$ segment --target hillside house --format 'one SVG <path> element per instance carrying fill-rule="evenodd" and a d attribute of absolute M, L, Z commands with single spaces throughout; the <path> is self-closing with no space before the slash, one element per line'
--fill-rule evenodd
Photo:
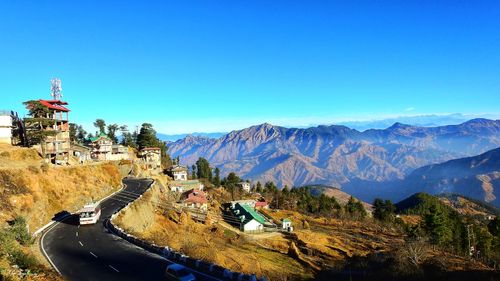
<path fill-rule="evenodd" d="M 99 135 L 93 138 L 90 138 L 91 154 L 91 158 L 95 160 L 101 161 L 112 160 L 112 149 L 113 143 L 111 139 L 104 133 L 100 133 Z"/>
<path fill-rule="evenodd" d="M 251 189 L 251 186 L 249 182 L 241 182 L 236 185 L 239 187 L 241 187 L 244 192 L 249 193 Z"/>
<path fill-rule="evenodd" d="M 143 161 L 147 170 L 151 170 L 160 169 L 161 167 L 161 149 L 157 147 L 147 147 L 140 150 L 139 154 Z"/>
<path fill-rule="evenodd" d="M 122 146 L 124 145 L 114 144 L 116 145 L 112 145 L 112 154 L 111 159 L 116 161 L 117 160 L 129 160 L 130 158 L 130 156 L 128 152 L 128 147 Z"/>
<path fill-rule="evenodd" d="M 245 204 L 236 203 L 235 205 L 231 207 L 233 213 L 240 221 L 240 230 L 244 232 L 260 232 L 264 231 L 264 224 L 266 223 L 266 219 L 249 205 Z"/>
<path fill-rule="evenodd" d="M 266 199 L 261 199 L 255 202 L 255 209 L 269 209 L 269 205 L 268 204 L 265 200 Z"/>
<path fill-rule="evenodd" d="M 208 198 L 207 200 L 206 195 L 202 190 L 196 189 L 191 189 L 191 190 L 184 192 L 181 196 L 181 206 L 187 208 L 196 209 L 203 212 L 207 212 L 208 210 Z"/>
<path fill-rule="evenodd" d="M 293 231 L 292 224 L 291 220 L 287 218 L 284 218 L 282 221 L 282 229 L 289 232 Z"/>
<path fill-rule="evenodd" d="M 69 109 L 66 107 L 68 103 L 57 99 L 51 100 L 43 100 L 38 100 L 41 105 L 46 107 L 49 111 L 46 116 L 31 116 L 34 118 L 44 118 L 51 119 L 51 125 L 46 125 L 43 129 L 47 131 L 51 131 L 55 132 L 55 135 L 46 137 L 44 142 L 39 145 L 45 149 L 40 148 L 40 152 L 44 151 L 45 155 L 43 155 L 45 159 L 49 159 L 53 163 L 59 163 L 57 164 L 67 163 L 69 159 L 70 148 L 69 125 Z M 26 106 L 29 110 L 30 105 Z"/>
<path fill-rule="evenodd" d="M 77 158 L 78 158 L 78 162 L 79 164 L 83 164 L 91 160 L 91 148 L 75 143 L 71 143 L 71 147 L 72 155 Z"/>
<path fill-rule="evenodd" d="M 198 180 L 188 180 L 186 181 L 172 181 L 168 183 L 168 185 L 171 191 L 176 192 L 183 193 L 187 191 L 195 189 L 200 190 L 204 190 L 204 185 Z"/>
<path fill-rule="evenodd" d="M 243 205 L 247 205 L 253 208 L 255 208 L 256 200 L 252 200 L 248 199 L 250 200 L 239 200 L 231 201 L 230 203 L 232 208 L 233 208 L 238 204 Z"/>
<path fill-rule="evenodd" d="M 188 180 L 188 171 L 187 167 L 179 165 L 174 165 L 168 170 L 169 174 L 174 180 L 175 181 L 184 181 Z"/>
<path fill-rule="evenodd" d="M 6 111 L 0 111 L 0 143 L 12 144 L 12 117 L 10 112 Z"/>

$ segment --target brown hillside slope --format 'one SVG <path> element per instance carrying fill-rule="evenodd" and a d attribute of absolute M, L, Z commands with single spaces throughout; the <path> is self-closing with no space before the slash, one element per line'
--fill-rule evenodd
<path fill-rule="evenodd" d="M 55 214 L 65 211 L 73 212 L 90 201 L 99 199 L 119 189 L 121 185 L 121 178 L 129 171 L 130 167 L 126 165 L 119 165 L 115 163 L 98 163 L 89 165 L 64 167 L 42 164 L 42 160 L 34 149 L 23 148 L 8 146 L 0 146 L 0 280 L 60 280 L 59 276 L 52 270 L 39 251 L 38 242 L 34 244 L 23 244 L 9 238 L 9 222 L 19 216 L 25 218 L 30 234 L 49 222 Z M 23 252 L 27 259 L 33 259 L 28 271 L 17 268 L 19 264 L 12 260 L 12 254 Z"/>
<path fill-rule="evenodd" d="M 312 279 L 319 269 L 332 268 L 344 262 L 346 258 L 356 255 L 364 256 L 369 253 L 391 251 L 402 243 L 401 234 L 395 229 L 380 226 L 370 222 L 341 221 L 333 219 L 313 218 L 289 211 L 271 212 L 277 220 L 287 217 L 292 220 L 296 231 L 292 235 L 277 233 L 245 234 L 220 220 L 220 212 L 216 203 L 212 203 L 211 215 L 219 221 L 211 226 L 193 222 L 185 214 L 179 215 L 174 212 L 163 209 L 169 193 L 156 185 L 116 219 L 115 223 L 130 233 L 159 245 L 169 246 L 190 256 L 217 264 L 235 271 L 265 276 L 272 280 L 297 280 Z M 310 229 L 303 229 L 302 220 L 309 220 Z M 210 192 L 211 197 L 215 197 L 214 192 Z"/>

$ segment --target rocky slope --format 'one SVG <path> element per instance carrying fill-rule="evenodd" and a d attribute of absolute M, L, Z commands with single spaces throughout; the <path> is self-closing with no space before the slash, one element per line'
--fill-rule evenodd
<path fill-rule="evenodd" d="M 306 129 L 288 128 L 264 124 L 232 132 L 218 139 L 189 136 L 181 140 L 169 144 L 170 153 L 174 157 L 180 156 L 182 163 L 191 165 L 200 157 L 204 157 L 221 169 L 223 174 L 234 171 L 244 178 L 263 181 L 275 181 L 280 185 L 299 186 L 309 184 L 323 184 L 342 187 L 349 186 L 351 190 L 360 182 L 382 182 L 401 179 L 419 167 L 461 157 L 476 155 L 500 146 L 500 120 L 475 119 L 462 124 L 429 128 L 411 126 L 398 123 L 384 130 L 369 130 L 362 132 L 343 126 L 320 126 Z"/>

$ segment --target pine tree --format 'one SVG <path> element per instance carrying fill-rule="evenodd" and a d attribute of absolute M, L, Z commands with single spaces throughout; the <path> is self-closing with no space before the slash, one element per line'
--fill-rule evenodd
<path fill-rule="evenodd" d="M 447 219 L 445 214 L 437 205 L 433 205 L 429 207 L 429 212 L 425 215 L 424 220 L 427 231 L 430 237 L 431 243 L 438 245 L 443 245 L 451 240 L 451 232 L 447 224 Z"/>
<path fill-rule="evenodd" d="M 106 124 L 104 120 L 102 119 L 95 119 L 97 120 L 93 123 L 94 127 L 98 128 L 99 129 L 99 133 L 105 133 L 106 128 Z M 96 135 L 98 135 L 97 133 Z"/>
<path fill-rule="evenodd" d="M 262 185 L 259 180 L 256 185 L 256 189 L 255 187 L 256 192 L 261 193 L 262 193 L 263 189 L 262 191 Z"/>
<path fill-rule="evenodd" d="M 220 173 L 220 169 L 216 167 L 215 170 L 215 175 L 212 181 L 212 182 L 215 187 L 219 187 L 221 184 Z"/>
<path fill-rule="evenodd" d="M 205 159 L 201 157 L 197 160 L 196 164 L 197 170 L 197 174 L 198 178 L 204 178 L 209 180 L 210 182 L 212 179 L 212 173 L 209 162 Z"/>
<path fill-rule="evenodd" d="M 377 219 L 383 221 L 391 221 L 394 217 L 394 215 L 395 207 L 391 201 L 392 200 L 386 200 L 385 202 L 381 199 L 380 198 L 376 198 L 373 204 L 374 208 L 373 217 Z"/>
<path fill-rule="evenodd" d="M 51 114 L 49 108 L 43 105 L 37 100 L 31 100 L 22 103 L 29 109 L 28 117 L 24 118 L 26 143 L 24 144 L 29 147 L 35 145 L 40 144 L 43 156 L 45 156 L 46 146 L 45 142 L 47 138 L 51 136 L 55 136 L 57 132 L 53 130 L 47 130 L 45 129 L 54 125 L 54 120 L 47 117 Z"/>
<path fill-rule="evenodd" d="M 193 164 L 191 167 L 191 177 L 192 179 L 196 179 L 197 177 L 196 178 L 197 174 L 196 169 L 196 165 Z"/>

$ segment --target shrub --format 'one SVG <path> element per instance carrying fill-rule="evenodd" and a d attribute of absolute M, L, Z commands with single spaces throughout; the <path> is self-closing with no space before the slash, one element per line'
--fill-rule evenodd
<path fill-rule="evenodd" d="M 16 240 L 23 245 L 28 245 L 32 244 L 33 240 L 29 233 L 27 228 L 26 221 L 23 217 L 18 216 L 11 222 L 10 231 L 14 236 L 15 240 Z"/>
<path fill-rule="evenodd" d="M 49 167 L 50 167 L 48 163 L 43 163 L 41 166 L 41 168 L 42 172 L 47 173 L 49 169 Z"/>
<path fill-rule="evenodd" d="M 34 256 L 27 254 L 22 251 L 19 250 L 15 250 L 10 253 L 9 257 L 9 261 L 14 264 L 18 265 L 21 269 L 25 270 L 29 270 L 33 272 L 38 272 L 40 268 L 38 263 Z"/>

